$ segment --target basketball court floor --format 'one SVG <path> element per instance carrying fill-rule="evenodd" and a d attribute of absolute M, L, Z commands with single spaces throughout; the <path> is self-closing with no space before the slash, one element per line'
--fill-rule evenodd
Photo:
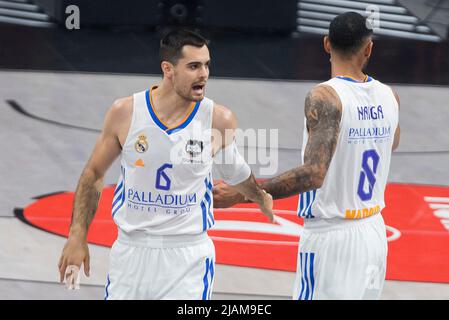
<path fill-rule="evenodd" d="M 118 161 L 113 165 L 106 176 L 100 207 L 90 235 L 91 278 L 82 277 L 80 290 L 68 292 L 60 282 L 57 265 L 70 221 L 71 200 L 80 174 L 90 154 L 107 109 L 115 99 L 146 89 L 160 81 L 160 76 L 91 73 L 10 71 L 0 71 L 0 128 L 1 154 L 0 169 L 2 180 L 0 188 L 0 299 L 103 299 L 110 247 L 114 234 L 114 227 L 108 213 L 112 188 L 119 174 Z M 401 145 L 392 157 L 384 216 L 388 227 L 389 247 L 388 273 L 382 299 L 449 299 L 449 136 L 448 132 L 449 114 L 449 87 L 440 86 L 394 85 L 401 98 Z M 213 299 L 291 299 L 298 237 L 301 230 L 300 221 L 295 218 L 296 198 L 276 202 L 276 214 L 284 223 L 276 228 L 267 227 L 252 208 L 235 208 L 216 211 L 216 230 L 211 231 L 217 250 L 217 263 Z M 267 178 L 299 165 L 303 125 L 303 104 L 306 93 L 317 82 L 235 79 L 210 77 L 207 88 L 207 96 L 233 110 L 237 115 L 241 129 L 278 129 L 278 148 L 270 150 L 270 155 L 278 155 L 277 168 L 273 174 L 261 174 L 264 163 L 250 164 L 258 178 Z M 254 142 L 249 142 L 241 151 L 259 150 Z"/>

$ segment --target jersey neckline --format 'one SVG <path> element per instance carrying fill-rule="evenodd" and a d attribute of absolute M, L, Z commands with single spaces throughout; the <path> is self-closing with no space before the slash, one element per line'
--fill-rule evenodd
<path fill-rule="evenodd" d="M 153 87 L 145 92 L 146 101 L 148 110 L 152 119 L 157 126 L 166 133 L 169 134 L 176 132 L 186 127 L 192 120 L 196 114 L 202 101 L 198 101 L 190 106 L 189 111 L 183 120 L 179 124 L 170 127 L 165 124 L 158 116 L 154 108 L 154 105 L 152 99 L 152 93 L 153 89 L 157 88 L 157 86 L 153 86 Z"/>
<path fill-rule="evenodd" d="M 355 79 L 351 77 L 347 76 L 336 76 L 336 78 L 347 81 L 355 83 L 367 83 L 373 81 L 373 78 L 367 75 L 365 75 L 365 78 L 363 82 L 358 81 Z"/>

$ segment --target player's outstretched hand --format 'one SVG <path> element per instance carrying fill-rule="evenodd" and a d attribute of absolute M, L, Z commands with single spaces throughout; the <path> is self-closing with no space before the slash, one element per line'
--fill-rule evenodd
<path fill-rule="evenodd" d="M 264 214 L 269 218 L 270 222 L 273 222 L 274 221 L 273 208 L 273 200 L 271 194 L 268 193 L 264 190 L 262 190 L 263 194 L 262 201 L 259 203 L 258 204 L 263 214 Z"/>
<path fill-rule="evenodd" d="M 230 187 L 229 185 L 224 182 L 221 181 L 214 183 L 213 192 L 214 208 L 226 208 L 230 207 L 234 205 L 245 201 L 244 196 L 236 191 L 235 188 Z"/>

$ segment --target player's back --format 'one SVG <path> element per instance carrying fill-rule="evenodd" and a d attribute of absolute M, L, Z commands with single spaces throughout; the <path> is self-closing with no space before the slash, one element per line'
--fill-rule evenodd
<path fill-rule="evenodd" d="M 309 221 L 325 219 L 329 221 L 345 221 L 342 219 L 359 219 L 369 217 L 379 213 L 385 207 L 384 198 L 384 193 L 388 176 L 394 135 L 398 122 L 398 104 L 392 91 L 389 87 L 376 80 L 368 77 L 368 81 L 361 83 L 345 77 L 336 77 L 321 84 L 332 87 L 341 99 L 342 111 L 339 135 L 333 157 L 321 188 L 301 194 L 298 206 L 298 215 L 305 218 L 305 226 Z M 308 139 L 308 133 L 305 125 L 303 143 L 303 152 Z"/>

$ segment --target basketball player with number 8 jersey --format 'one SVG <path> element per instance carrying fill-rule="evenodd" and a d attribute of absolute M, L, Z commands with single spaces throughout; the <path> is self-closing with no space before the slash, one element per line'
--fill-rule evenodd
<path fill-rule="evenodd" d="M 331 24 L 329 36 L 325 38 L 325 47 L 331 55 L 333 78 L 315 87 L 307 98 L 310 104 L 322 98 L 315 98 L 323 93 L 323 102 L 335 105 L 340 118 L 333 154 L 323 181 L 320 187 L 300 194 L 298 205 L 298 215 L 304 218 L 304 228 L 300 240 L 293 298 L 302 300 L 321 299 L 379 299 L 382 291 L 386 272 L 387 247 L 386 230 L 381 211 L 385 206 L 384 195 L 389 171 L 392 149 L 397 146 L 399 136 L 398 125 L 399 103 L 391 88 L 367 75 L 354 72 L 349 61 L 354 61 L 354 51 L 361 53 L 361 57 L 370 57 L 372 42 L 365 18 L 355 13 L 348 13 L 338 16 Z M 303 139 L 303 162 L 309 139 L 309 128 L 314 126 L 312 114 L 305 124 Z M 349 39 L 354 39 L 355 47 L 347 47 Z"/>
<path fill-rule="evenodd" d="M 363 73 L 371 54 L 373 45 L 371 24 L 361 15 L 354 12 L 346 12 L 333 19 L 329 28 L 329 35 L 324 37 L 324 48 L 331 57 L 332 79 L 316 86 L 308 94 L 305 101 L 305 120 L 302 155 L 303 165 L 263 182 L 262 187 L 276 199 L 292 196 L 299 193 L 298 216 L 304 219 L 304 227 L 300 236 L 296 275 L 292 299 L 306 300 L 319 299 L 378 299 L 382 291 L 386 273 L 387 247 L 386 230 L 381 211 L 385 207 L 384 194 L 390 165 L 391 153 L 398 146 L 400 133 L 398 121 L 399 107 L 399 98 L 391 88 Z M 236 194 L 223 184 L 215 187 L 214 200 L 216 207 L 227 207 L 244 200 L 243 196 Z"/>

